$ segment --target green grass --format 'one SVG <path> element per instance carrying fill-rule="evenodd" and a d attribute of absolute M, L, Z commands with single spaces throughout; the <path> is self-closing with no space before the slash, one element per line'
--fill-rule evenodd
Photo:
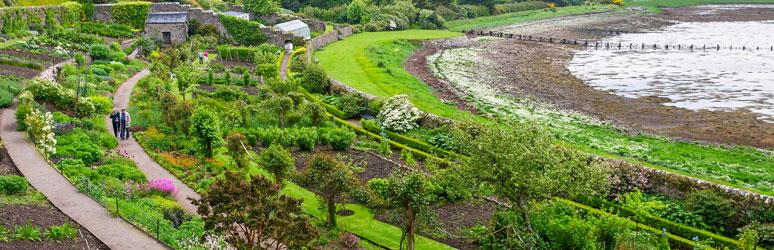
<path fill-rule="evenodd" d="M 329 45 L 315 53 L 321 65 L 332 78 L 338 80 L 347 85 L 375 96 L 386 98 L 400 94 L 407 94 L 415 106 L 424 111 L 455 119 L 463 120 L 480 119 L 471 113 L 458 110 L 454 105 L 447 104 L 436 98 L 431 88 L 426 84 L 403 69 L 403 62 L 417 47 L 408 43 L 401 43 L 397 46 L 390 46 L 390 51 L 386 51 L 379 46 L 389 46 L 392 41 L 399 40 L 421 40 L 447 38 L 462 35 L 455 32 L 432 30 L 408 30 L 393 32 L 371 32 L 358 34 Z M 380 56 L 375 61 L 368 57 L 376 54 Z M 384 68 L 377 65 L 379 61 L 384 63 Z"/>
<path fill-rule="evenodd" d="M 39 6 L 54 5 L 58 5 L 67 2 L 71 1 L 69 0 L 16 0 L 14 6 Z"/>
<path fill-rule="evenodd" d="M 467 19 L 451 21 L 446 23 L 449 30 L 458 31 L 484 28 L 508 25 L 525 22 L 546 19 L 554 18 L 562 16 L 582 14 L 608 11 L 618 8 L 611 5 L 599 5 L 594 7 L 582 6 L 572 6 L 557 8 L 555 13 L 544 9 L 526 11 L 514 12 L 493 16 L 489 16 L 472 19 Z"/>

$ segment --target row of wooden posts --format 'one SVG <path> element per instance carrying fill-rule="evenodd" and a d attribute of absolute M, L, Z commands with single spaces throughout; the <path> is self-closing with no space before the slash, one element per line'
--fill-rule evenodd
<path fill-rule="evenodd" d="M 667 50 L 700 50 L 704 51 L 709 50 L 713 50 L 720 51 L 721 49 L 751 51 L 759 51 L 764 50 L 774 51 L 774 46 L 770 46 L 769 48 L 757 46 L 753 47 L 741 46 L 735 46 L 731 45 L 727 46 L 715 45 L 709 45 L 704 44 L 700 46 L 691 44 L 692 45 L 681 45 L 683 44 L 673 45 L 668 44 L 661 46 L 656 44 L 617 43 L 603 42 L 572 39 L 563 39 L 548 37 L 525 35 L 488 31 L 489 32 L 472 30 L 470 31 L 463 31 L 463 33 L 470 35 L 498 37 L 528 41 L 532 41 L 550 43 L 580 45 L 597 49 L 601 48 L 608 49 L 625 49 L 634 50 L 638 49 L 642 50 L 649 49 L 656 50 L 660 49 Z"/>

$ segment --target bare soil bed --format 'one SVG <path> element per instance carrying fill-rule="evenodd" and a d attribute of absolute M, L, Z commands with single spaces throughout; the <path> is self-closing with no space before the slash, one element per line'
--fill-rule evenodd
<path fill-rule="evenodd" d="M 683 139 L 723 144 L 739 144 L 774 149 L 774 124 L 761 121 L 752 113 L 744 111 L 723 112 L 717 111 L 696 111 L 662 105 L 666 100 L 654 97 L 628 98 L 592 88 L 569 72 L 566 66 L 579 46 L 518 41 L 511 39 L 496 39 L 492 42 L 482 43 L 470 42 L 452 45 L 481 49 L 483 57 L 493 62 L 494 67 L 482 67 L 478 70 L 497 77 L 493 85 L 503 92 L 516 96 L 525 96 L 543 101 L 564 109 L 578 111 L 635 131 L 641 131 Z M 642 32 L 680 21 L 760 21 L 774 18 L 774 8 L 743 8 L 732 10 L 721 8 L 711 10 L 704 6 L 669 9 L 658 15 L 645 15 L 635 12 L 626 14 L 611 13 L 577 16 L 510 26 L 495 30 L 517 34 L 562 38 L 595 40 L 617 32 Z M 454 89 L 447 84 L 439 84 L 424 61 L 408 59 L 405 66 L 408 71 L 429 82 L 437 89 Z M 425 55 L 436 50 L 450 48 L 448 43 L 428 43 L 425 48 L 417 52 L 415 56 Z"/>
<path fill-rule="evenodd" d="M 0 54 L 4 54 L 30 59 L 36 61 L 44 62 L 48 65 L 54 65 L 61 62 L 65 61 L 67 59 L 48 55 L 32 53 L 24 51 L 4 49 L 0 49 Z"/>
<path fill-rule="evenodd" d="M 35 77 L 41 73 L 41 71 L 36 70 L 24 67 L 20 67 L 2 64 L 0 64 L 0 75 L 12 75 L 17 76 L 22 78 L 26 78 L 30 79 Z"/>

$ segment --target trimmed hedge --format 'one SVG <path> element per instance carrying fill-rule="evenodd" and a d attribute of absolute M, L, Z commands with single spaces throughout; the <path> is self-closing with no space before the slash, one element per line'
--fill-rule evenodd
<path fill-rule="evenodd" d="M 306 96 L 306 98 L 315 103 L 322 105 L 327 111 L 335 116 L 343 119 L 347 119 L 351 118 L 348 114 L 340 110 L 336 107 L 332 105 L 326 103 L 321 100 L 316 96 L 307 91 L 306 89 L 299 87 L 299 91 L 304 95 Z"/>
<path fill-rule="evenodd" d="M 128 25 L 133 28 L 140 29 L 144 29 L 145 22 L 148 15 L 149 10 L 151 6 L 151 2 L 143 2 L 139 1 L 137 2 L 122 2 L 115 4 L 111 7 L 112 17 L 114 22 L 120 24 Z"/>
<path fill-rule="evenodd" d="M 594 208 L 572 201 L 560 198 L 554 198 L 558 201 L 600 216 L 609 217 L 619 217 L 619 216 Z M 696 249 L 694 245 L 695 242 L 673 234 L 671 233 L 667 233 L 667 237 L 672 241 L 674 247 L 681 249 Z M 657 235 L 663 234 L 661 230 L 648 226 L 643 224 L 637 223 L 627 218 L 620 217 L 630 223 L 635 224 L 636 227 L 644 230 L 649 231 Z M 708 246 L 700 246 L 699 250 L 700 249 L 715 249 Z"/>
<path fill-rule="evenodd" d="M 238 43 L 242 45 L 258 45 L 264 43 L 267 39 L 263 34 L 260 29 L 260 23 L 247 20 L 231 16 L 225 15 L 219 15 L 220 22 L 226 29 L 231 37 Z"/>
<path fill-rule="evenodd" d="M 435 146 L 420 140 L 397 133 L 385 130 L 384 132 L 392 139 L 397 141 L 410 147 L 418 149 L 427 152 L 429 152 L 440 157 L 450 159 L 467 159 L 468 156 L 458 154 Z M 383 131 L 381 129 L 375 121 L 361 119 L 361 123 L 363 128 L 371 132 L 377 133 L 381 133 Z"/>
<path fill-rule="evenodd" d="M 738 249 L 740 243 L 736 240 L 720 235 L 701 229 L 692 227 L 677 223 L 658 217 L 650 215 L 641 216 L 645 219 L 641 221 L 635 218 L 635 212 L 620 205 L 609 201 L 597 198 L 587 198 L 582 200 L 583 203 L 590 205 L 594 207 L 599 207 L 606 210 L 615 212 L 615 213 L 639 222 L 645 224 L 658 228 L 665 228 L 673 234 L 690 238 L 694 236 L 698 236 L 701 238 L 709 238 L 718 243 L 731 249 Z"/>

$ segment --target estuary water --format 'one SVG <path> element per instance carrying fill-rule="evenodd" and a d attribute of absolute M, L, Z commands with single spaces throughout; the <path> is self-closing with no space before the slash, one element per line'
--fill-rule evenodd
<path fill-rule="evenodd" d="M 633 98 L 652 96 L 670 99 L 663 104 L 695 110 L 748 111 L 752 112 L 763 121 L 774 122 L 774 53 L 771 49 L 774 44 L 774 20 L 759 22 L 688 22 L 675 24 L 658 30 L 646 33 L 632 33 L 609 37 L 601 42 L 602 46 L 597 49 L 589 48 L 576 54 L 568 65 L 569 70 L 577 77 L 585 81 L 594 88 Z M 611 49 L 603 48 L 606 43 L 610 43 Z M 617 43 L 623 44 L 620 51 Z M 657 45 L 658 49 L 653 49 L 653 44 Z M 629 43 L 633 44 L 630 51 Z"/>

